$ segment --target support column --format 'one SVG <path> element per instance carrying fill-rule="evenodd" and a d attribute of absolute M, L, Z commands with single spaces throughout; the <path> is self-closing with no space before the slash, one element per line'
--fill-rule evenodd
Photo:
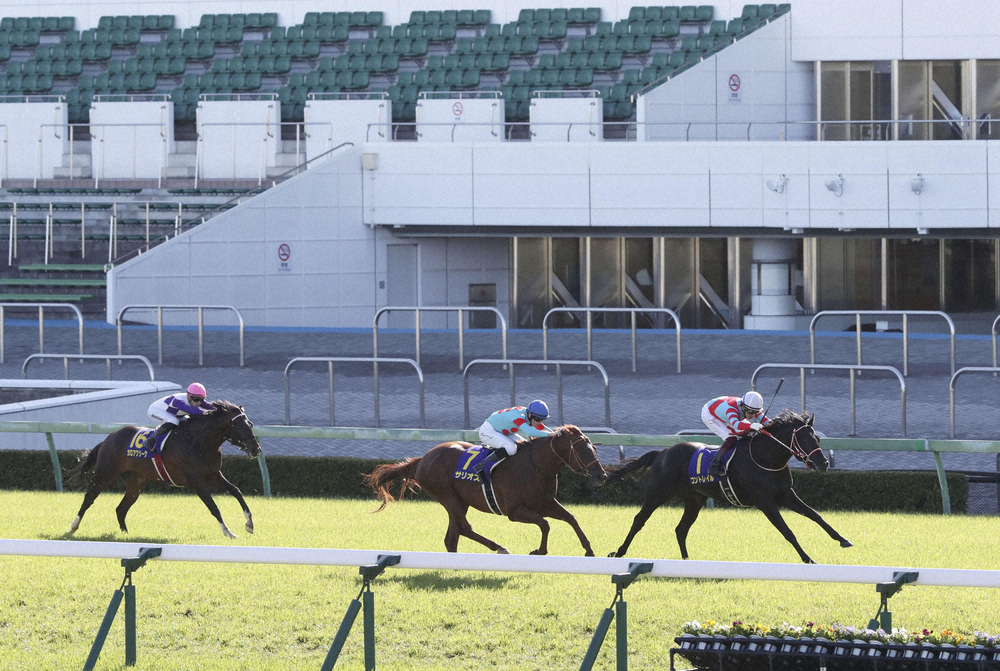
<path fill-rule="evenodd" d="M 741 241 L 739 237 L 729 238 L 728 252 L 729 262 L 729 329 L 741 329 L 741 265 L 740 261 Z"/>
<path fill-rule="evenodd" d="M 796 302 L 792 280 L 796 257 L 797 240 L 788 238 L 780 239 L 765 238 L 753 240 L 753 254 L 751 264 L 751 315 L 744 317 L 744 328 L 750 330 L 794 330 L 796 326 Z"/>

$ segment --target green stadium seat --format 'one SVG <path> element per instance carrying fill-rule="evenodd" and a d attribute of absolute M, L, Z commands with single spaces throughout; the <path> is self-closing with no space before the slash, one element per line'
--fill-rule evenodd
<path fill-rule="evenodd" d="M 759 5 L 753 4 L 748 4 L 743 7 L 742 11 L 741 18 L 751 20 L 758 18 L 759 9 Z"/>
<path fill-rule="evenodd" d="M 377 27 L 382 25 L 383 19 L 383 13 L 380 11 L 368 11 L 367 14 L 365 24 L 369 27 Z"/>
<path fill-rule="evenodd" d="M 645 7 L 632 7 L 629 12 L 628 19 L 629 22 L 640 21 L 645 19 Z"/>
<path fill-rule="evenodd" d="M 726 33 L 727 35 L 732 36 L 736 35 L 740 33 L 744 30 L 744 22 L 742 18 L 735 18 L 737 19 L 730 20 L 727 26 Z"/>
<path fill-rule="evenodd" d="M 492 38 L 501 36 L 501 26 L 498 24 L 489 24 L 484 27 L 483 37 Z"/>
<path fill-rule="evenodd" d="M 766 4 L 760 4 L 759 9 L 758 18 L 763 19 L 768 18 L 777 12 L 777 5 L 772 3 Z"/>
<path fill-rule="evenodd" d="M 711 5 L 705 5 L 703 6 L 698 6 L 695 13 L 695 22 L 708 22 L 712 20 L 714 15 L 714 7 Z"/>

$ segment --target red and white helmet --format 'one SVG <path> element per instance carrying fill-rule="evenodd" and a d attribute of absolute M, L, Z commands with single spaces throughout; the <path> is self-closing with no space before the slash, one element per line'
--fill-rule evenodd
<path fill-rule="evenodd" d="M 192 397 L 203 399 L 205 399 L 207 395 L 206 388 L 200 383 L 195 382 L 189 385 L 187 389 L 187 394 Z"/>
<path fill-rule="evenodd" d="M 756 415 L 763 411 L 763 398 L 757 391 L 749 391 L 740 399 L 740 404 L 745 414 L 749 414 Z"/>

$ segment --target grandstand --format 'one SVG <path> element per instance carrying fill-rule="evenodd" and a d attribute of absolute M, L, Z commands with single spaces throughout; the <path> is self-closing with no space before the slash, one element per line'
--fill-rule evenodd
<path fill-rule="evenodd" d="M 472 9 L 439 9 L 420 5 L 337 7 L 305 1 L 286 11 L 245 14 L 235 2 L 160 4 L 155 15 L 131 15 L 126 3 L 83 6 L 73 15 L 0 17 L 0 122 L 4 135 L 0 209 L 8 225 L 8 264 L 0 299 L 79 302 L 90 315 L 114 315 L 123 304 L 156 301 L 158 278 L 168 275 L 186 296 L 207 280 L 225 278 L 224 302 L 242 308 L 252 324 L 366 327 L 378 306 L 495 304 L 519 327 L 538 328 L 547 309 L 558 306 L 671 308 L 689 328 L 802 328 L 821 309 L 940 309 L 976 320 L 1000 306 L 1000 251 L 990 229 L 998 215 L 989 199 L 991 121 L 1000 111 L 996 84 L 1000 49 L 989 37 L 948 40 L 958 31 L 916 0 L 895 0 L 859 18 L 845 2 L 556 8 L 491 2 Z M 627 318 L 605 314 L 596 326 L 624 326 Z M 281 244 L 291 249 L 292 259 L 276 260 Z M 441 316 L 433 325 L 455 327 L 454 317 Z"/>

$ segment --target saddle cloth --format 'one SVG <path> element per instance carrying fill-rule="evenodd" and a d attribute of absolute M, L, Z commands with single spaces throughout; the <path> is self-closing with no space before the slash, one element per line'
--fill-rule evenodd
<path fill-rule="evenodd" d="M 140 429 L 133 437 L 126 451 L 126 456 L 136 458 L 148 458 L 152 459 L 154 467 L 160 480 L 167 482 L 173 486 L 177 486 L 170 476 L 162 460 L 161 453 L 173 431 L 164 436 L 160 446 L 156 446 L 154 438 L 155 429 Z"/>
<path fill-rule="evenodd" d="M 708 473 L 709 466 L 718 449 L 717 448 L 701 447 L 693 454 L 689 463 L 688 472 L 689 480 L 692 485 L 702 485 L 716 482 L 719 479 Z M 724 458 L 724 464 L 728 469 L 728 465 L 735 453 L 735 449 L 730 449 Z"/>
<path fill-rule="evenodd" d="M 459 459 L 458 466 L 452 478 L 469 482 L 478 482 L 482 483 L 483 492 L 488 506 L 494 514 L 503 515 L 501 511 L 495 496 L 491 481 L 491 472 L 500 462 L 489 462 L 483 472 L 484 478 L 473 472 L 474 467 L 485 459 L 489 453 L 489 449 L 483 445 L 477 445 L 467 449 Z"/>

